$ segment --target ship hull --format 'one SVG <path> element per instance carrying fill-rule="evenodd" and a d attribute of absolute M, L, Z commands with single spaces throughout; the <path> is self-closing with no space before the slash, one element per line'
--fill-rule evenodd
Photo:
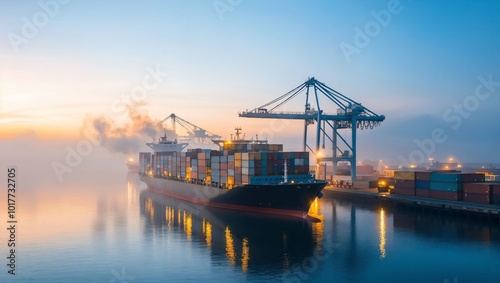
<path fill-rule="evenodd" d="M 154 178 L 147 175 L 141 175 L 141 180 L 148 184 L 148 189 L 154 192 L 194 203 L 203 206 L 209 206 L 241 211 L 263 214 L 288 216 L 306 218 L 311 205 L 326 184 L 326 182 L 319 182 L 299 184 L 259 185 L 243 185 L 237 186 L 230 190 L 224 189 L 198 184 L 160 178 Z"/>
<path fill-rule="evenodd" d="M 139 172 L 139 163 L 132 163 L 126 162 L 127 167 L 129 172 Z"/>

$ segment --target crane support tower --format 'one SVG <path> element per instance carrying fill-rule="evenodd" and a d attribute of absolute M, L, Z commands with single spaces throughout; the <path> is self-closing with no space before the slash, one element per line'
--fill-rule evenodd
<path fill-rule="evenodd" d="M 385 119 L 385 115 L 378 115 L 362 105 L 312 77 L 303 83 L 281 96 L 259 107 L 253 109 L 238 113 L 240 117 L 255 118 L 304 120 L 303 149 L 305 151 L 310 150 L 316 157 L 317 164 L 324 162 L 332 162 L 333 166 L 333 174 L 337 175 L 337 165 L 339 161 L 346 161 L 350 162 L 351 168 L 351 177 L 353 181 L 356 180 L 356 140 L 357 130 L 372 129 L 380 124 Z M 305 110 L 301 112 L 280 111 L 280 107 L 299 95 L 305 92 Z M 316 123 L 316 134 L 315 149 L 313 150 L 307 143 L 308 126 Z M 321 140 L 323 135 L 323 143 L 322 147 L 325 148 L 325 140 L 326 138 L 332 143 L 332 156 L 319 156 Z M 340 134 L 340 130 L 351 130 L 351 138 L 350 142 L 344 136 Z M 328 107 L 336 108 L 336 113 L 327 112 L 334 110 Z M 310 98 L 315 106 L 311 107 Z"/>
<path fill-rule="evenodd" d="M 221 137 L 220 135 L 214 134 L 180 117 L 173 113 L 168 116 L 156 124 L 160 125 L 170 120 L 172 124 L 172 128 L 175 135 L 177 135 L 176 129 L 176 125 L 180 126 L 186 130 L 188 135 L 186 136 L 178 136 L 179 140 L 184 141 L 191 141 L 195 143 L 202 144 L 211 144 L 213 139 L 220 139 Z"/>

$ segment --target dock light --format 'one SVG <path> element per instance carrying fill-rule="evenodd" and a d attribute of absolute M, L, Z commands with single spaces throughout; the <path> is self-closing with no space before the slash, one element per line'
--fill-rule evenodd
<path fill-rule="evenodd" d="M 457 168 L 462 168 L 462 166 L 463 165 L 459 164 L 458 163 Z"/>
<path fill-rule="evenodd" d="M 411 164 L 410 167 L 411 168 L 415 168 L 418 167 L 414 164 Z"/>

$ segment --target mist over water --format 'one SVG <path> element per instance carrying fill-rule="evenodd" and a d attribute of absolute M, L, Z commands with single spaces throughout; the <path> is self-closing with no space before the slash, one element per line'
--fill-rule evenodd
<path fill-rule="evenodd" d="M 320 199 L 311 210 L 324 221 L 315 223 L 278 218 L 265 218 L 220 210 L 204 209 L 145 191 L 146 185 L 140 181 L 136 174 L 127 172 L 123 155 L 109 153 L 107 149 L 97 147 L 59 182 L 50 165 L 54 161 L 65 162 L 66 146 L 75 147 L 78 141 L 48 142 L 41 139 L 22 142 L 18 140 L 2 141 L 3 166 L 15 165 L 18 169 L 17 214 L 18 220 L 18 268 L 16 277 L 9 277 L 4 267 L 0 271 L 0 282 L 118 282 L 125 277 L 127 282 L 278 282 L 441 282 L 455 282 L 497 282 L 500 259 L 500 229 L 498 224 L 475 219 L 467 219 L 434 213 L 417 213 L 406 208 L 348 199 Z M 6 234 L 2 230 L 0 252 L 1 259 L 7 257 Z M 1 193 L 0 203 L 6 203 L 6 193 Z M 0 221 L 6 224 L 6 216 L 2 214 Z M 21 143 L 23 147 L 6 148 Z M 5 182 L 5 173 L 0 179 Z"/>

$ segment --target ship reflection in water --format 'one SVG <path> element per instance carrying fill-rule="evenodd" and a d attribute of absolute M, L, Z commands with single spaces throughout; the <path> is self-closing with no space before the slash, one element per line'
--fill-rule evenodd
<path fill-rule="evenodd" d="M 274 218 L 245 214 L 208 207 L 204 207 L 158 195 L 148 191 L 143 191 L 140 195 L 141 212 L 151 223 L 144 229 L 153 229 L 166 226 L 165 233 L 179 232 L 187 239 L 204 245 L 210 252 L 211 256 L 219 259 L 223 256 L 230 266 L 241 270 L 245 274 L 251 265 L 253 270 L 267 272 L 274 270 L 278 274 L 282 273 L 292 265 L 301 261 L 317 252 L 321 254 L 324 229 L 324 222 L 313 222 L 297 219 Z M 319 203 L 315 202 L 311 209 L 311 214 L 321 217 L 318 213 Z"/>

